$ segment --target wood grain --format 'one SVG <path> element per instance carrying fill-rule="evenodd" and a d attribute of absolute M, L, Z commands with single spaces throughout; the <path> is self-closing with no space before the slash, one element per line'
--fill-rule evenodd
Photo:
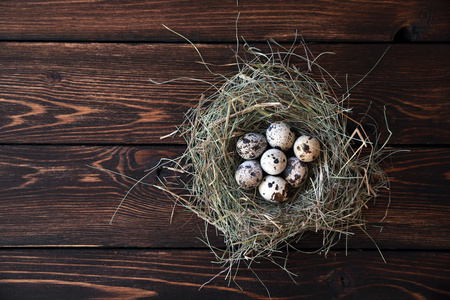
<path fill-rule="evenodd" d="M 307 40 L 338 41 L 448 41 L 450 34 L 449 22 L 450 10 L 447 2 L 438 0 L 422 1 L 338 1 L 288 0 L 260 1 L 256 0 L 234 1 L 217 1 L 213 0 L 193 1 L 156 0 L 150 1 L 81 1 L 77 0 L 63 1 L 52 0 L 44 1 L 16 0 L 18 1 L 0 1 L 0 40 L 90 41 L 181 41 L 178 37 L 162 27 L 162 23 L 183 34 L 193 41 L 210 42 L 231 42 L 235 40 L 235 22 L 239 12 L 239 33 L 249 41 L 259 41 L 272 38 L 282 41 L 292 41 L 296 30 Z"/>
<path fill-rule="evenodd" d="M 235 299 L 268 299 L 268 293 L 252 272 L 242 266 L 235 279 L 242 290 L 233 282 L 229 285 L 222 274 L 199 290 L 204 283 L 210 280 L 223 269 L 211 263 L 213 256 L 207 251 L 191 251 L 173 250 L 169 251 L 123 250 L 108 251 L 85 249 L 70 250 L 46 249 L 0 251 L 0 294 L 3 299 L 72 299 L 70 295 L 77 299 Z M 435 252 L 422 253 L 401 251 L 384 253 L 389 263 L 383 263 L 375 251 L 350 252 L 346 257 L 345 253 L 337 251 L 326 258 L 313 254 L 297 254 L 292 256 L 287 265 L 290 271 L 294 273 L 297 284 L 292 281 L 286 273 L 270 262 L 264 261 L 251 265 L 254 271 L 266 286 L 273 299 L 335 299 L 339 298 L 360 299 L 387 299 L 444 299 L 450 296 L 448 284 L 450 254 Z"/>
<path fill-rule="evenodd" d="M 181 138 L 161 141 L 160 137 L 172 132 L 181 122 L 187 109 L 197 103 L 199 95 L 208 89 L 207 84 L 186 80 L 164 85 L 154 85 L 148 80 L 163 81 L 181 77 L 189 77 L 214 82 L 215 78 L 198 62 L 199 58 L 196 52 L 190 45 L 178 44 L 131 44 L 67 43 L 0 43 L 0 140 L 4 143 L 131 144 L 185 143 Z M 350 105 L 355 113 L 351 116 L 358 120 L 371 106 L 369 113 L 373 118 L 363 120 L 367 130 L 371 130 L 373 122 L 377 123 L 384 140 L 387 134 L 383 112 L 386 105 L 389 125 L 394 134 L 390 142 L 394 144 L 448 144 L 450 140 L 450 116 L 449 87 L 450 45 L 393 45 L 379 65 L 365 80 L 352 90 Z M 344 93 L 347 79 L 350 87 L 367 73 L 386 49 L 387 45 L 369 44 L 320 44 L 309 46 L 316 55 L 325 51 L 334 51 L 336 55 L 323 55 L 319 61 L 343 86 L 336 94 Z M 232 45 L 209 45 L 199 44 L 198 48 L 214 72 L 227 73 L 235 71 L 234 67 L 219 66 L 234 62 Z"/>
<path fill-rule="evenodd" d="M 41 246 L 144 247 L 162 248 L 167 247 L 205 247 L 199 239 L 204 227 L 203 221 L 179 207 L 174 208 L 173 200 L 149 185 L 140 185 L 130 194 L 110 226 L 109 221 L 122 198 L 134 182 L 119 175 L 90 168 L 86 165 L 109 170 L 135 178 L 140 178 L 163 157 L 176 158 L 183 150 L 183 146 L 142 146 L 138 147 L 100 146 L 93 147 L 73 146 L 1 146 L 0 151 L 0 216 L 1 223 L 0 242 L 1 247 L 18 246 L 22 247 Z M 370 209 L 364 212 L 369 223 L 367 230 L 382 249 L 450 249 L 448 238 L 450 225 L 448 217 L 450 210 L 448 199 L 450 180 L 449 173 L 450 151 L 446 148 L 415 148 L 410 152 L 403 152 L 394 155 L 385 167 L 391 179 L 391 204 L 388 192 L 383 192 Z M 349 239 L 347 247 L 374 249 L 374 243 L 359 230 L 355 230 L 355 236 Z M 321 244 L 321 235 L 312 233 L 298 246 L 307 249 L 318 249 Z M 222 246 L 222 238 L 210 227 L 210 239 L 216 246 Z M 158 184 L 158 171 L 145 178 L 145 184 Z M 162 171 L 159 178 L 167 178 L 171 175 Z M 337 248 L 346 247 L 344 240 Z M 388 214 L 385 220 L 381 221 L 384 217 L 388 206 Z"/>

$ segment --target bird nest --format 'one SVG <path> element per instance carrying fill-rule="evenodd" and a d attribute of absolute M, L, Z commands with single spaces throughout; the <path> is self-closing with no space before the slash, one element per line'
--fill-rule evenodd
<path fill-rule="evenodd" d="M 322 239 L 316 250 L 325 253 L 343 237 L 352 235 L 355 228 L 365 228 L 363 208 L 368 208 L 367 203 L 376 197 L 381 189 L 388 189 L 388 180 L 379 163 L 385 153 L 383 145 L 378 145 L 378 140 L 371 141 L 361 124 L 349 116 L 351 111 L 347 106 L 350 94 L 348 88 L 338 97 L 333 89 L 334 80 L 318 63 L 306 46 L 302 45 L 307 54 L 305 58 L 279 45 L 267 53 L 246 45 L 245 50 L 250 59 L 242 59 L 238 56 L 237 71 L 235 75 L 223 79 L 211 96 L 201 98 L 199 104 L 188 111 L 184 122 L 176 132 L 185 138 L 187 146 L 183 156 L 163 162 L 172 169 L 185 174 L 181 189 L 175 185 L 161 182 L 157 187 L 172 195 L 180 204 L 219 230 L 224 237 L 225 249 L 218 249 L 210 244 L 208 238 L 204 239 L 214 252 L 218 261 L 224 264 L 228 270 L 242 262 L 249 264 L 257 258 L 271 258 L 286 246 L 301 247 L 300 240 L 309 232 L 319 233 Z M 291 189 L 287 201 L 279 203 L 270 202 L 262 198 L 256 189 L 244 190 L 237 184 L 234 173 L 243 160 L 236 152 L 236 144 L 239 137 L 248 132 L 265 133 L 270 123 L 281 121 L 289 125 L 297 136 L 306 135 L 317 137 L 321 145 L 320 155 L 315 161 L 308 163 L 308 178 L 301 187 Z"/>

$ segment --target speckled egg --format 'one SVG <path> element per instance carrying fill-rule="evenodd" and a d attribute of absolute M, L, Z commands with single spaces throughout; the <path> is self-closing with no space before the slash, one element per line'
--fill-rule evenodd
<path fill-rule="evenodd" d="M 302 135 L 295 141 L 294 146 L 294 150 L 295 156 L 304 162 L 310 162 L 316 159 L 320 154 L 320 150 L 321 148 L 320 143 L 318 139 L 314 137 L 306 135 Z"/>
<path fill-rule="evenodd" d="M 265 151 L 261 157 L 260 163 L 262 168 L 267 174 L 272 175 L 276 175 L 282 173 L 285 168 L 287 163 L 287 159 L 285 154 L 281 150 L 275 149 L 270 149 L 266 151 Z"/>
<path fill-rule="evenodd" d="M 262 180 L 263 176 L 263 172 L 260 165 L 257 161 L 251 160 L 247 160 L 249 161 L 245 161 L 239 165 L 236 171 L 235 176 L 236 181 L 241 188 L 246 189 L 250 189 L 255 188 L 259 185 Z"/>
<path fill-rule="evenodd" d="M 236 150 L 239 155 L 240 156 L 245 159 L 255 159 L 261 156 L 262 153 L 266 150 L 267 146 L 267 141 L 265 137 L 261 134 L 255 133 L 246 133 L 238 139 L 236 146 Z"/>
<path fill-rule="evenodd" d="M 306 163 L 301 161 L 296 157 L 290 157 L 289 159 L 288 157 L 287 165 L 285 169 L 282 173 L 282 176 L 291 187 L 296 188 L 301 186 L 306 180 L 308 172 L 308 167 Z"/>
<path fill-rule="evenodd" d="M 291 127 L 285 123 L 280 121 L 270 124 L 266 131 L 266 135 L 267 141 L 271 147 L 282 150 L 282 151 L 286 151 L 292 148 L 295 141 L 295 134 Z"/>
<path fill-rule="evenodd" d="M 258 189 L 261 196 L 266 200 L 272 202 L 283 202 L 288 199 L 289 187 L 287 183 L 282 177 L 269 175 L 264 177 Z"/>

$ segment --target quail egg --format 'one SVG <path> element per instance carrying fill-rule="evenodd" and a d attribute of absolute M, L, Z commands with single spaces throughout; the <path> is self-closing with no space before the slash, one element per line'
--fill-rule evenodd
<path fill-rule="evenodd" d="M 257 161 L 251 160 L 247 160 L 240 164 L 237 169 L 235 175 L 236 181 L 240 187 L 247 190 L 248 189 L 256 188 L 260 183 L 263 177 L 263 173 L 262 169 L 260 165 Z"/>
<path fill-rule="evenodd" d="M 266 150 L 267 146 L 267 141 L 265 137 L 261 134 L 255 133 L 246 133 L 238 139 L 236 146 L 236 150 L 239 155 L 240 156 L 245 159 L 255 159 L 261 156 L 262 153 Z"/>
<path fill-rule="evenodd" d="M 286 151 L 292 148 L 295 141 L 295 134 L 291 127 L 285 123 L 280 121 L 270 124 L 266 131 L 266 135 L 267 141 L 271 147 L 279 149 L 283 151 Z"/>
<path fill-rule="evenodd" d="M 320 150 L 321 148 L 320 143 L 318 139 L 314 137 L 306 135 L 302 135 L 295 141 L 294 146 L 294 150 L 295 156 L 304 162 L 310 162 L 316 159 L 320 154 Z"/>
<path fill-rule="evenodd" d="M 261 157 L 260 163 L 262 168 L 267 174 L 272 175 L 276 175 L 282 173 L 285 168 L 287 163 L 287 159 L 285 153 L 280 150 L 272 148 L 264 152 L 262 156 Z"/>
<path fill-rule="evenodd" d="M 266 200 L 272 202 L 285 202 L 288 198 L 289 187 L 287 183 L 282 177 L 269 175 L 264 177 L 258 189 L 261 196 Z"/>
<path fill-rule="evenodd" d="M 308 167 L 306 163 L 301 161 L 296 157 L 290 157 L 289 159 L 288 157 L 287 165 L 285 169 L 282 174 L 282 176 L 287 182 L 291 187 L 296 188 L 302 185 L 305 181 L 307 177 L 308 171 Z"/>

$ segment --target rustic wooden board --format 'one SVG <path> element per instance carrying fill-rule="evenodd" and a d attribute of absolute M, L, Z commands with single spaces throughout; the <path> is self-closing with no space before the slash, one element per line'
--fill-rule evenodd
<path fill-rule="evenodd" d="M 131 193 L 111 225 L 109 221 L 115 209 L 128 189 L 134 184 L 132 180 L 110 173 L 90 168 L 85 165 L 108 169 L 139 179 L 163 157 L 177 157 L 184 150 L 183 146 L 99 147 L 67 146 L 0 146 L 0 217 L 1 223 L 0 246 L 83 246 L 106 247 L 110 246 L 131 247 L 205 247 L 198 239 L 202 235 L 203 221 L 179 207 L 175 208 L 172 223 L 170 221 L 174 205 L 169 197 L 146 185 L 140 185 Z M 386 219 L 382 221 L 389 203 L 389 194 L 385 191 L 365 213 L 369 225 L 367 230 L 382 249 L 450 249 L 448 239 L 450 225 L 448 216 L 450 212 L 448 199 L 450 180 L 448 173 L 450 153 L 448 148 L 419 148 L 394 155 L 386 166 L 391 182 L 391 201 Z M 355 236 L 349 239 L 348 247 L 374 249 L 374 243 L 359 230 L 355 230 Z M 312 234 L 298 246 L 305 248 L 319 248 L 321 243 L 321 236 Z M 212 227 L 209 233 L 211 241 L 217 246 L 221 246 L 222 237 L 216 235 Z M 145 183 L 158 184 L 157 172 L 146 178 Z M 345 242 L 337 247 L 345 248 Z M 164 171 L 159 175 L 164 178 Z"/>
<path fill-rule="evenodd" d="M 180 41 L 178 37 L 164 29 L 164 24 L 182 33 L 192 40 L 214 42 L 233 41 L 236 35 L 235 24 L 238 13 L 241 13 L 239 20 L 239 34 L 245 36 L 249 41 L 273 38 L 283 41 L 292 40 L 296 30 L 308 40 L 343 41 L 448 41 L 450 36 L 449 20 L 450 10 L 447 2 L 438 0 L 422 1 L 341 1 L 288 0 L 260 1 L 256 0 L 226 1 L 205 0 L 201 1 L 126 1 L 122 0 L 110 1 L 32 1 L 19 0 L 15 1 L 0 1 L 0 40 L 72 40 L 81 41 Z"/>
<path fill-rule="evenodd" d="M 164 85 L 153 85 L 149 80 L 163 81 L 181 77 L 191 77 L 214 82 L 214 77 L 200 64 L 198 54 L 189 44 L 130 44 L 68 43 L 0 43 L 0 140 L 4 143 L 71 143 L 134 144 L 183 143 L 183 139 L 160 140 L 160 137 L 173 131 L 180 123 L 186 110 L 197 103 L 199 95 L 207 89 L 207 84 L 186 80 Z M 450 45 L 421 44 L 417 45 L 393 45 L 376 69 L 359 85 L 353 89 L 350 106 L 354 108 L 354 118 L 359 119 L 371 104 L 369 114 L 374 117 L 363 122 L 377 122 L 385 139 L 386 133 L 383 111 L 386 104 L 390 128 L 395 133 L 390 142 L 394 144 L 448 144 L 450 140 L 450 116 L 449 87 Z M 344 87 L 336 93 L 344 93 L 347 75 L 350 87 L 367 73 L 386 49 L 388 45 L 370 44 L 320 44 L 309 46 L 316 55 L 325 51 L 334 51 L 337 55 L 324 55 L 319 61 Z M 202 45 L 198 47 L 206 61 L 216 65 L 210 67 L 216 72 L 232 72 L 236 68 L 217 66 L 234 62 L 232 45 Z"/>
<path fill-rule="evenodd" d="M 45 249 L 21 250 L 14 251 L 4 250 L 0 251 L 0 294 L 3 299 L 73 299 L 103 299 L 268 299 L 268 293 L 254 275 L 243 264 L 235 279 L 242 289 L 232 282 L 229 286 L 223 274 L 199 290 L 199 288 L 222 270 L 219 266 L 212 264 L 213 256 L 207 251 L 184 251 L 176 250 L 166 251 L 124 250 L 108 251 L 80 249 L 74 250 Z M 252 268 L 266 286 L 273 299 L 334 299 L 338 298 L 361 299 L 394 299 L 445 299 L 450 297 L 450 290 L 448 284 L 450 254 L 438 252 L 423 253 L 402 251 L 385 253 L 388 263 L 383 263 L 376 251 L 351 252 L 347 254 L 337 251 L 326 258 L 313 254 L 299 254 L 293 255 L 287 266 L 295 275 L 296 285 L 286 273 L 267 260 L 253 264 Z"/>

